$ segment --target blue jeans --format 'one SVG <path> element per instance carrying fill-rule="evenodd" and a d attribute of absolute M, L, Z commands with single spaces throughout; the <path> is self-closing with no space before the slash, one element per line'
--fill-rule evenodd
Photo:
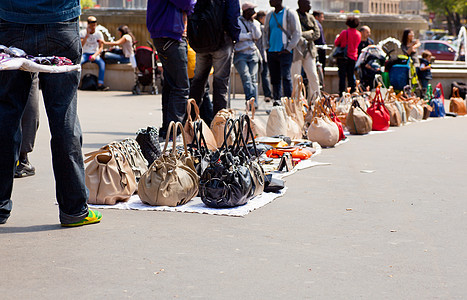
<path fill-rule="evenodd" d="M 292 93 L 292 86 L 291 67 L 293 59 L 293 53 L 267 52 L 268 61 L 268 65 L 271 77 L 271 83 L 273 87 L 273 94 L 274 100 L 280 100 L 282 96 L 291 97 Z M 282 82 L 283 93 L 282 94 L 281 83 Z"/>
<path fill-rule="evenodd" d="M 261 80 L 263 91 L 264 97 L 267 97 L 272 98 L 272 94 L 270 85 L 269 74 L 268 63 L 263 60 L 260 65 L 261 73 Z"/>
<path fill-rule="evenodd" d="M 105 67 L 105 63 L 103 59 L 99 56 L 91 63 L 95 63 L 97 64 L 99 68 L 98 79 L 98 84 L 102 84 L 104 83 Z M 81 65 L 87 62 L 90 62 L 89 58 L 95 53 L 83 53 L 81 60 Z"/>
<path fill-rule="evenodd" d="M 162 127 L 159 133 L 161 137 L 165 137 L 169 125 L 171 121 L 178 122 L 184 122 L 189 91 L 189 82 L 187 70 L 187 44 L 185 40 L 180 41 L 169 38 L 155 38 L 153 41 L 158 53 L 159 58 L 162 64 L 163 68 L 164 81 L 162 95 L 162 112 L 163 118 Z"/>
<path fill-rule="evenodd" d="M 130 62 L 130 58 L 129 57 L 125 57 L 124 55 L 111 52 L 105 52 L 105 59 L 108 60 L 113 60 L 118 62 L 122 64 L 125 64 Z"/>
<path fill-rule="evenodd" d="M 254 52 L 250 54 L 238 52 L 234 53 L 234 58 L 233 62 L 239 74 L 242 81 L 245 97 L 246 100 L 250 100 L 253 96 L 255 99 L 256 104 L 257 102 L 257 83 L 258 63 L 259 59 L 256 53 Z"/>
<path fill-rule="evenodd" d="M 53 168 L 56 184 L 56 196 L 59 206 L 61 223 L 72 223 L 80 221 L 86 217 L 88 213 L 87 201 L 89 193 L 85 185 L 84 165 L 81 148 L 82 144 L 82 133 L 77 114 L 77 91 L 80 75 L 78 71 L 63 73 L 39 73 L 39 78 L 50 127 L 52 160 Z M 22 115 L 26 105 L 33 78 L 31 73 L 23 71 L 0 71 L 0 205 L 0 221 L 7 219 L 12 208 L 12 202 L 11 198 L 15 165 L 18 157 L 21 140 L 20 124 Z M 53 55 L 67 57 L 78 65 L 81 55 L 81 45 L 79 35 L 78 20 L 73 21 L 38 25 L 12 23 L 0 20 L 0 44 L 17 47 L 24 50 L 27 54 L 37 56 L 41 54 L 45 56 Z"/>
<path fill-rule="evenodd" d="M 190 98 L 196 99 L 198 106 L 202 106 L 202 98 L 205 92 L 205 88 L 211 69 L 214 67 L 212 92 L 213 114 L 214 115 L 221 109 L 227 108 L 227 97 L 231 66 L 232 62 L 233 44 L 231 39 L 226 33 L 224 45 L 217 51 L 205 53 L 196 53 L 196 59 L 195 74 L 192 81 L 192 85 L 190 89 Z"/>

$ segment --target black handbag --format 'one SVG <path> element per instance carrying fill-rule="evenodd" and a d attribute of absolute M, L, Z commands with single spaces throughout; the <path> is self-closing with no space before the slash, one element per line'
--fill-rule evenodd
<path fill-rule="evenodd" d="M 147 161 L 149 166 L 162 154 L 159 142 L 159 138 L 158 129 L 154 127 L 148 126 L 147 129 L 139 129 L 136 134 L 137 134 L 136 140 L 140 147 L 141 151 L 143 155 Z"/>
<path fill-rule="evenodd" d="M 202 120 L 193 122 L 193 126 L 194 134 L 193 141 L 187 146 L 193 159 L 194 163 L 198 176 L 202 176 L 201 175 L 208 165 L 211 156 L 213 152 L 208 148 L 205 138 L 203 134 L 203 125 Z"/>
<path fill-rule="evenodd" d="M 251 175 L 249 154 L 243 139 L 242 130 L 242 123 L 240 119 L 233 120 L 229 118 L 224 129 L 224 141 L 221 147 L 210 156 L 208 164 L 206 168 L 203 172 L 200 179 L 200 195 L 201 199 L 207 206 L 215 208 L 235 207 L 246 204 L 254 195 L 254 183 Z M 228 136 L 235 131 L 235 139 L 233 145 L 228 145 Z"/>

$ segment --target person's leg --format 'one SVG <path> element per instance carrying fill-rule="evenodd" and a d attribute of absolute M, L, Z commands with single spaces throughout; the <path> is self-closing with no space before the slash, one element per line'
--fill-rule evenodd
<path fill-rule="evenodd" d="M 318 49 L 318 61 L 322 64 L 323 76 L 324 76 L 326 61 L 326 50 L 322 49 Z"/>
<path fill-rule="evenodd" d="M 291 73 L 292 77 L 296 75 L 294 74 L 298 74 L 301 75 L 302 65 L 302 60 L 300 59 L 301 60 L 294 61 L 291 66 Z"/>
<path fill-rule="evenodd" d="M 318 74 L 316 66 L 316 62 L 315 58 L 311 57 L 311 55 L 307 55 L 303 60 L 303 67 L 307 76 L 308 80 L 308 91 L 307 100 L 309 101 L 314 98 L 315 95 L 320 93 L 319 81 Z"/>
<path fill-rule="evenodd" d="M 356 61 L 352 60 L 353 59 L 349 59 L 347 60 L 346 69 L 347 67 L 346 72 L 348 84 L 348 87 L 351 87 L 351 92 L 354 92 L 355 90 L 356 85 L 355 72 L 355 67 Z"/>
<path fill-rule="evenodd" d="M 222 48 L 212 53 L 214 73 L 213 76 L 213 113 L 215 114 L 222 109 L 227 108 L 227 96 L 232 62 L 233 46 L 232 40 L 226 34 L 224 44 Z"/>
<path fill-rule="evenodd" d="M 253 92 L 253 97 L 255 97 L 255 104 L 257 107 L 258 103 L 258 79 L 257 81 L 258 76 L 258 72 L 259 58 L 257 54 L 253 53 L 250 58 L 248 62 L 249 71 L 252 82 Z"/>
<path fill-rule="evenodd" d="M 92 62 L 97 64 L 99 68 L 98 77 L 98 84 L 99 86 L 104 84 L 105 68 L 105 63 L 103 59 L 99 56 Z"/>
<path fill-rule="evenodd" d="M 281 76 L 280 69 L 281 71 L 280 64 L 279 56 L 278 52 L 269 52 L 267 53 L 268 61 L 268 66 L 271 79 L 271 83 L 273 87 L 273 97 L 275 101 L 276 101 L 280 100 L 281 96 Z"/>
<path fill-rule="evenodd" d="M 187 69 L 187 44 L 185 40 L 179 41 L 168 38 L 153 39 L 160 59 L 164 69 L 164 80 L 170 87 L 170 92 L 162 95 L 166 97 L 165 103 L 167 107 L 167 112 L 166 125 L 164 123 L 161 131 L 166 132 L 170 121 L 183 122 L 186 114 L 186 108 L 189 92 L 189 83 Z"/>
<path fill-rule="evenodd" d="M 199 107 L 202 107 L 203 95 L 205 94 L 206 88 L 207 83 L 210 71 L 211 71 L 213 62 L 212 61 L 212 55 L 209 53 L 196 53 L 196 63 L 194 72 L 194 76 L 190 87 L 190 91 L 189 98 L 195 99 Z"/>
<path fill-rule="evenodd" d="M 345 91 L 346 83 L 346 69 L 347 71 L 346 65 L 346 61 L 348 60 L 342 59 L 337 59 L 338 70 L 339 84 L 339 95 L 343 95 L 341 94 Z"/>
<path fill-rule="evenodd" d="M 15 177 L 17 178 L 35 175 L 35 168 L 29 163 L 28 154 L 33 151 L 36 135 L 39 125 L 39 81 L 37 73 L 31 73 L 32 77 L 32 83 L 27 102 L 21 121 L 22 140 L 20 149 L 19 164 L 15 171 Z"/>
<path fill-rule="evenodd" d="M 282 53 L 284 54 L 280 54 L 280 61 L 281 77 L 284 94 L 285 97 L 291 97 L 292 93 L 292 84 L 291 67 L 293 59 L 293 54 L 291 53 Z"/>
<path fill-rule="evenodd" d="M 116 61 L 122 64 L 125 64 L 130 62 L 130 59 L 121 54 L 114 53 L 112 52 L 107 52 L 109 51 L 105 52 L 105 60 L 111 60 Z"/>
<path fill-rule="evenodd" d="M 82 150 L 82 133 L 77 113 L 77 91 L 80 75 L 78 71 L 62 73 L 40 73 L 39 78 L 44 100 L 51 136 L 51 143 L 52 161 L 56 184 L 56 195 L 60 211 L 60 222 L 65 225 L 72 223 L 83 221 L 88 215 L 87 201 L 89 193 L 85 185 L 85 177 Z M 74 63 L 78 63 L 81 55 L 81 42 L 76 38 L 79 34 L 78 20 L 54 24 L 46 24 L 38 33 L 35 42 L 38 46 L 37 52 L 46 55 L 55 55 L 69 58 Z"/>
<path fill-rule="evenodd" d="M 81 57 L 80 63 L 81 65 L 85 63 L 89 62 L 89 59 L 92 54 L 90 53 L 83 53 Z"/>
<path fill-rule="evenodd" d="M 202 98 L 202 102 L 200 108 L 199 106 L 200 112 L 200 116 L 205 122 L 209 127 L 213 119 L 214 114 L 213 113 L 213 107 L 212 102 L 209 95 L 209 83 L 206 83 L 205 90 L 205 92 Z"/>
<path fill-rule="evenodd" d="M 242 81 L 244 93 L 245 95 L 245 100 L 248 100 L 255 96 L 253 84 L 249 68 L 249 59 L 251 59 L 251 56 L 247 55 L 246 54 L 237 52 L 234 56 L 234 65 Z"/>
<path fill-rule="evenodd" d="M 271 88 L 270 85 L 269 74 L 268 63 L 263 60 L 261 64 L 261 82 L 263 90 L 263 93 L 266 101 L 270 101 L 272 96 Z"/>

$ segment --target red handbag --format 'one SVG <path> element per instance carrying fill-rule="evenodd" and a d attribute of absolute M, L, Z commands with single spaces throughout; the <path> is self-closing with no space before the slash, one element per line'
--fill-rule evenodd
<path fill-rule="evenodd" d="M 368 116 L 369 114 L 373 121 L 372 130 L 377 131 L 385 131 L 389 129 L 390 123 L 390 116 L 389 112 L 385 106 L 382 97 L 379 85 L 376 89 L 376 93 L 371 105 L 367 110 Z"/>

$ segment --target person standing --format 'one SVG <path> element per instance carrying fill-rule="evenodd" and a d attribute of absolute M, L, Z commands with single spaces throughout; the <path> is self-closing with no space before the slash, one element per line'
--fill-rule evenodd
<path fill-rule="evenodd" d="M 261 38 L 255 43 L 258 49 L 261 56 L 259 67 L 259 72 L 261 75 L 261 83 L 263 91 L 264 99 L 265 102 L 270 102 L 272 98 L 272 94 L 270 84 L 269 75 L 269 71 L 267 61 L 267 57 L 266 52 L 264 48 L 264 40 L 265 36 L 264 31 L 264 25 L 266 14 L 264 11 L 259 11 L 256 15 L 256 20 L 260 21 L 261 34 Z"/>
<path fill-rule="evenodd" d="M 351 87 L 351 92 L 355 91 L 356 83 L 354 71 L 356 62 L 358 58 L 358 46 L 361 40 L 361 36 L 360 32 L 356 29 L 359 25 L 359 19 L 354 16 L 349 16 L 346 21 L 347 29 L 342 31 L 336 39 L 334 43 L 336 47 L 346 48 L 347 50 L 345 56 L 337 59 L 338 70 L 339 80 L 339 90 L 340 96 L 345 91 L 346 85 L 346 80 L 347 78 L 348 87 Z"/>
<path fill-rule="evenodd" d="M 270 0 L 270 5 L 275 9 L 267 14 L 265 24 L 265 49 L 267 49 L 268 65 L 271 76 L 271 81 L 273 88 L 273 95 L 275 102 L 279 101 L 282 96 L 291 97 L 292 93 L 292 86 L 291 67 L 293 59 L 293 50 L 297 45 L 301 36 L 301 28 L 299 19 L 296 12 L 282 5 L 282 0 Z"/>
<path fill-rule="evenodd" d="M 420 63 L 417 54 L 418 49 L 421 45 L 420 41 L 417 39 L 415 39 L 415 35 L 413 30 L 409 28 L 408 28 L 403 31 L 403 34 L 401 42 L 401 49 L 405 55 L 409 56 L 412 60 L 415 67 L 419 67 Z"/>
<path fill-rule="evenodd" d="M 60 221 L 62 226 L 80 226 L 99 222 L 103 216 L 97 211 L 88 209 L 87 202 L 89 193 L 85 185 L 85 176 L 82 149 L 82 133 L 77 114 L 77 91 L 80 74 L 79 70 L 63 73 L 39 73 L 39 79 L 47 113 L 51 137 L 52 162 L 56 186 L 56 199 L 58 203 Z M 75 64 L 79 64 L 81 56 L 81 48 L 78 18 L 81 11 L 79 0 L 42 0 L 39 6 L 36 1 L 16 0 L 13 7 L 10 1 L 0 1 L 0 45 L 19 47 L 29 55 L 36 56 L 52 56 L 67 57 Z M 12 193 L 14 173 L 19 151 L 21 139 L 20 121 L 26 105 L 33 80 L 32 73 L 18 70 L 0 71 L 0 163 L 0 224 L 5 224 L 12 210 Z"/>
<path fill-rule="evenodd" d="M 303 53 L 299 53 L 298 49 L 295 50 L 294 55 L 294 61 L 291 70 L 292 74 L 301 74 L 302 66 L 308 79 L 308 87 L 307 98 L 309 103 L 316 94 L 320 94 L 319 80 L 316 65 L 317 50 L 313 42 L 318 39 L 320 35 L 320 31 L 317 23 L 313 16 L 309 12 L 311 9 L 311 5 L 310 0 L 298 0 L 298 7 L 297 12 L 300 21 L 302 33 L 302 38 L 306 41 L 305 45 L 302 49 Z"/>
<path fill-rule="evenodd" d="M 105 67 L 105 62 L 100 56 L 103 50 L 104 38 L 102 32 L 96 30 L 97 26 L 97 19 L 93 16 L 89 16 L 87 20 L 87 28 L 81 31 L 80 34 L 82 49 L 83 53 L 81 59 L 81 65 L 87 62 L 97 63 L 99 69 L 98 78 L 98 90 L 105 91 L 110 89 L 104 85 Z"/>
<path fill-rule="evenodd" d="M 315 45 L 322 45 L 322 46 L 326 45 L 326 42 L 323 27 L 322 25 L 324 21 L 324 12 L 320 11 L 313 11 L 313 15 L 317 23 L 320 30 L 320 36 L 318 39 L 314 41 Z M 325 72 L 326 58 L 326 50 L 324 49 L 319 48 L 317 51 L 318 55 L 318 61 L 322 64 L 323 76 Z"/>
<path fill-rule="evenodd" d="M 159 58 L 162 64 L 164 77 L 164 82 L 162 94 L 162 126 L 159 132 L 159 137 L 165 138 L 170 121 L 179 122 L 183 122 L 186 114 L 186 109 L 189 92 L 189 82 L 187 68 L 187 52 L 186 27 L 187 15 L 193 12 L 196 0 L 181 0 L 177 1 L 155 0 L 149 0 L 147 8 L 147 27 L 158 53 Z"/>
<path fill-rule="evenodd" d="M 371 34 L 371 30 L 369 26 L 368 26 L 365 25 L 360 28 L 361 37 L 361 41 L 358 47 L 358 55 L 360 55 L 363 49 L 370 45 L 374 45 L 376 43 L 370 38 Z"/>
<path fill-rule="evenodd" d="M 196 62 L 195 73 L 190 90 L 190 98 L 194 98 L 200 107 L 202 106 L 202 98 L 205 92 L 206 85 L 211 69 L 214 68 L 212 90 L 213 113 L 214 115 L 221 109 L 227 108 L 227 95 L 231 69 L 234 44 L 239 41 L 240 29 L 238 22 L 238 18 L 240 14 L 240 5 L 238 0 L 231 0 L 227 1 L 217 0 L 212 0 L 215 2 L 221 1 L 223 16 L 223 28 L 219 28 L 223 33 L 223 39 L 220 48 L 211 51 L 201 52 L 194 48 L 196 52 Z M 203 5 L 205 1 L 199 0 L 196 5 Z M 195 38 L 203 38 L 201 35 Z M 190 44 L 194 47 L 191 39 Z"/>
<path fill-rule="evenodd" d="M 260 23 L 254 19 L 256 5 L 246 1 L 242 6 L 242 16 L 239 16 L 238 21 L 241 31 L 239 37 L 239 41 L 234 48 L 235 50 L 233 62 L 241 78 L 245 96 L 245 100 L 250 100 L 251 98 L 255 98 L 255 108 L 258 108 L 257 91 L 257 78 L 259 58 L 258 54 L 258 50 L 255 44 L 261 37 Z"/>

